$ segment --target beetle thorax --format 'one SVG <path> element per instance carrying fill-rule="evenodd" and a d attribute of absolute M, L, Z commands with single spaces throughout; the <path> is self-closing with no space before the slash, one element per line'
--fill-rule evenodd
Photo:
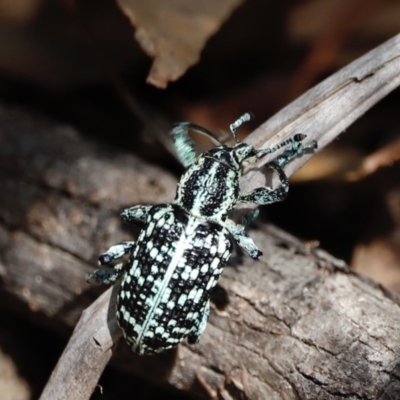
<path fill-rule="evenodd" d="M 212 221 L 224 221 L 229 213 L 236 204 L 239 193 L 239 179 L 242 173 L 241 164 L 242 160 L 238 158 L 235 151 L 237 146 L 230 148 L 224 146 L 220 146 L 200 155 L 195 163 L 188 169 L 179 182 L 176 196 L 174 203 L 178 205 L 192 215 Z"/>

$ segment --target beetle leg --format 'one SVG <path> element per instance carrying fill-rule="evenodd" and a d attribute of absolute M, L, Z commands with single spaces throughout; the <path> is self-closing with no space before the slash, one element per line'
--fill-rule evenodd
<path fill-rule="evenodd" d="M 104 266 L 108 266 L 108 267 L 112 266 L 112 263 L 119 258 L 120 258 L 132 251 L 135 245 L 135 242 L 123 242 L 119 244 L 112 246 L 104 253 L 99 257 L 99 265 Z"/>
<path fill-rule="evenodd" d="M 244 251 L 250 255 L 250 257 L 256 260 L 263 254 L 258 248 L 251 237 L 246 233 L 243 225 L 230 223 L 225 223 L 225 227 L 229 232 L 238 244 Z"/>
<path fill-rule="evenodd" d="M 140 225 L 145 223 L 146 220 L 149 212 L 152 206 L 153 205 L 138 205 L 133 207 L 127 208 L 122 211 L 120 215 L 122 219 L 126 222 Z"/>
<path fill-rule="evenodd" d="M 126 263 L 119 263 L 114 266 L 113 270 L 109 271 L 110 270 L 97 269 L 91 274 L 87 274 L 85 278 L 86 282 L 90 283 L 92 282 L 104 284 L 114 284 L 120 277 L 122 272 L 126 269 L 127 265 Z"/>
<path fill-rule="evenodd" d="M 249 193 L 240 194 L 237 202 L 250 202 L 259 205 L 264 205 L 282 201 L 286 198 L 289 190 L 289 183 L 288 178 L 282 168 L 295 158 L 309 151 L 313 151 L 317 148 L 317 144 L 314 140 L 310 145 L 303 146 L 301 142 L 305 137 L 305 135 L 299 134 L 294 135 L 291 143 L 280 156 L 266 166 L 273 169 L 278 173 L 281 184 L 277 188 L 273 189 L 266 187 L 257 188 Z"/>
<path fill-rule="evenodd" d="M 105 266 L 113 269 L 111 270 L 96 269 L 93 273 L 86 276 L 86 281 L 100 283 L 111 284 L 117 281 L 126 268 L 129 263 L 122 262 L 115 264 L 113 264 L 116 260 L 120 258 L 129 253 L 131 253 L 135 245 L 135 242 L 123 242 L 109 248 L 106 252 L 101 255 L 98 260 L 100 266 Z"/>
<path fill-rule="evenodd" d="M 273 169 L 277 172 L 280 179 L 281 184 L 277 188 L 273 189 L 267 187 L 263 187 L 257 188 L 251 192 L 247 193 L 241 194 L 239 196 L 238 202 L 245 202 L 254 203 L 258 205 L 264 205 L 282 201 L 286 198 L 289 190 L 289 184 L 288 179 L 286 175 L 282 169 L 274 162 L 267 165 Z"/>

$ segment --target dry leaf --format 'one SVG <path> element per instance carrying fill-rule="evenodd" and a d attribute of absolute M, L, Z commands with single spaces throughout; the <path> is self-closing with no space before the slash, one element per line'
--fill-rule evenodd
<path fill-rule="evenodd" d="M 145 2 L 138 0 L 117 0 L 118 4 L 136 29 L 135 38 L 147 54 L 155 58 L 147 81 L 157 87 L 165 88 L 169 81 L 174 81 L 184 74 L 189 67 L 197 63 L 200 57 L 200 53 L 209 37 L 215 33 L 229 16 L 233 10 L 241 4 L 244 0 L 204 0 L 200 2 L 195 0 L 166 0 L 162 1 L 150 0 Z"/>

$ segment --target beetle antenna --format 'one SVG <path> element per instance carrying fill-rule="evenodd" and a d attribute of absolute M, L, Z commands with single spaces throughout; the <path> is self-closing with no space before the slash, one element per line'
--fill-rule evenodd
<path fill-rule="evenodd" d="M 233 135 L 236 142 L 237 143 L 239 143 L 239 141 L 237 137 L 236 130 L 245 122 L 249 121 L 253 119 L 253 115 L 251 113 L 247 112 L 240 117 L 234 122 L 230 125 L 230 129 Z"/>
<path fill-rule="evenodd" d="M 210 138 L 213 142 L 213 143 L 217 145 L 222 146 L 222 144 L 218 137 L 213 133 L 205 128 L 190 122 L 180 122 L 182 123 L 178 123 L 174 124 L 174 128 L 176 126 L 184 126 L 187 128 L 204 135 Z"/>

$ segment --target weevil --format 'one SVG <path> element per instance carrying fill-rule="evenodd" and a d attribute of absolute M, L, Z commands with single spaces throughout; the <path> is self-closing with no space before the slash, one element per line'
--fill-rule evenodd
<path fill-rule="evenodd" d="M 288 179 L 282 168 L 294 158 L 317 148 L 315 141 L 306 146 L 301 145 L 306 135 L 297 134 L 271 148 L 259 149 L 238 140 L 235 130 L 252 117 L 247 112 L 229 126 L 236 143 L 231 147 L 222 144 L 216 135 L 204 128 L 189 122 L 181 122 L 174 125 L 171 133 L 178 156 L 186 170 L 178 184 L 175 198 L 170 204 L 138 205 L 123 210 L 121 216 L 124 221 L 141 225 L 142 229 L 136 242 L 124 242 L 113 246 L 99 257 L 99 264 L 102 268 L 87 276 L 88 281 L 111 284 L 121 279 L 116 308 L 117 319 L 128 344 L 136 354 L 155 354 L 175 346 L 186 338 L 189 344 L 197 343 L 207 324 L 210 306 L 210 295 L 232 253 L 234 242 L 252 258 L 256 260 L 263 254 L 245 230 L 245 225 L 256 216 L 256 212 L 238 224 L 228 220 L 228 215 L 238 203 L 253 203 L 263 205 L 281 201 L 286 197 L 289 189 Z M 248 193 L 240 193 L 239 181 L 245 165 L 255 163 L 259 158 L 276 151 L 285 146 L 283 153 L 267 165 L 279 174 L 280 184 L 276 188 L 260 187 Z M 207 135 L 217 146 L 197 156 L 194 143 L 189 135 L 189 129 Z M 121 261 L 125 255 L 129 261 Z"/>

